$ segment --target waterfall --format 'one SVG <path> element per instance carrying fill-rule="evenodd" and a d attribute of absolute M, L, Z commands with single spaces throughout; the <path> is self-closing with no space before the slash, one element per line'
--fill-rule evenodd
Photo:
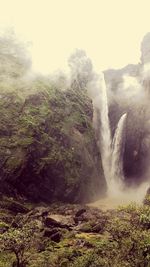
<path fill-rule="evenodd" d="M 102 205 L 102 209 L 106 205 L 107 208 L 117 206 L 121 203 L 128 203 L 131 201 L 141 202 L 144 197 L 146 189 L 148 189 L 149 185 L 148 183 L 144 183 L 138 188 L 126 188 L 124 183 L 123 164 L 123 159 L 125 140 L 125 129 L 127 114 L 123 114 L 119 120 L 113 138 L 111 137 L 111 133 L 109 117 L 108 103 L 107 94 L 107 90 L 103 74 L 97 75 L 99 74 L 94 73 L 93 78 L 87 85 L 87 88 L 89 96 L 92 100 L 93 104 L 93 125 L 95 132 L 98 147 L 101 154 L 102 164 L 105 177 L 107 185 L 107 195 L 103 203 L 102 199 L 95 205 Z"/>
<path fill-rule="evenodd" d="M 121 190 L 121 187 L 123 183 L 123 158 L 124 140 L 123 136 L 124 132 L 126 118 L 127 114 L 122 115 L 118 123 L 114 136 L 113 141 L 112 139 L 110 126 L 108 105 L 107 90 L 105 82 L 103 73 L 99 75 L 95 74 L 93 77 L 93 80 L 88 83 L 87 88 L 90 97 L 91 97 L 93 104 L 93 125 L 95 132 L 97 143 L 100 150 L 102 160 L 102 164 L 105 178 L 107 184 L 108 194 L 113 195 L 117 191 Z"/>
<path fill-rule="evenodd" d="M 117 194 L 121 191 L 123 190 L 124 175 L 123 172 L 123 162 L 124 144 L 124 139 L 125 141 L 124 135 L 125 125 L 127 114 L 123 114 L 120 119 L 117 126 L 112 143 L 111 165 L 111 171 L 110 169 L 111 176 L 111 180 L 109 185 L 108 186 L 108 194 L 111 195 L 115 195 L 117 192 Z"/>
<path fill-rule="evenodd" d="M 105 177 L 107 184 L 107 186 L 109 186 L 111 177 L 110 171 L 111 159 L 111 145 L 112 141 L 111 134 L 110 126 L 108 112 L 108 105 L 107 94 L 106 85 L 104 80 L 104 76 L 102 76 L 101 83 L 101 94 L 100 119 L 100 137 L 99 135 L 100 141 L 100 147 L 102 158 L 102 163 Z"/>
<path fill-rule="evenodd" d="M 123 172 L 123 164 L 124 142 L 124 136 L 125 123 L 127 114 L 123 114 L 120 119 L 117 126 L 114 136 L 113 141 L 111 135 L 108 105 L 107 90 L 103 74 L 101 75 L 99 80 L 97 84 L 97 88 L 99 85 L 99 95 L 96 96 L 93 101 L 94 110 L 94 114 L 93 119 L 95 127 L 99 147 L 101 152 L 103 169 L 107 185 L 108 194 L 113 195 L 117 193 L 122 190 L 124 177 Z"/>
<path fill-rule="evenodd" d="M 101 126 L 100 133 L 101 152 L 102 158 L 102 163 L 104 171 L 105 178 L 107 183 L 108 193 L 109 194 L 114 194 L 116 191 L 120 191 L 122 189 L 124 176 L 123 173 L 123 160 L 124 144 L 124 140 L 123 136 L 127 114 L 122 115 L 118 123 L 114 136 L 113 140 L 112 141 L 108 111 L 107 89 L 105 83 L 104 76 L 101 82 L 101 106 L 100 117 L 101 121 L 100 128 Z"/>
<path fill-rule="evenodd" d="M 124 144 L 124 138 L 123 134 L 124 134 L 125 123 L 127 115 L 126 113 L 122 115 L 118 123 L 114 136 L 112 143 L 112 154 L 111 169 L 111 173 L 112 177 L 118 181 L 119 183 L 119 181 L 124 179 L 122 162 L 123 162 Z"/>

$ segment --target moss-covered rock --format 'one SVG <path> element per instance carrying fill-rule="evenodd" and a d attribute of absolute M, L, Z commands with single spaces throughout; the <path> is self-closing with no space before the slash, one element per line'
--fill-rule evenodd
<path fill-rule="evenodd" d="M 30 84 L 31 88 L 31 93 L 27 92 L 22 94 L 15 88 L 13 92 L 2 93 L 0 100 L 1 129 L 0 132 L 0 160 L 1 172 L 0 170 L 1 191 L 9 194 L 22 195 L 33 201 L 57 201 L 80 202 L 90 201 L 94 199 L 105 191 L 105 180 L 103 174 L 100 155 L 96 143 L 92 126 L 92 106 L 85 90 L 81 91 L 72 89 L 71 88 L 63 91 L 53 87 L 46 81 L 37 79 Z"/>

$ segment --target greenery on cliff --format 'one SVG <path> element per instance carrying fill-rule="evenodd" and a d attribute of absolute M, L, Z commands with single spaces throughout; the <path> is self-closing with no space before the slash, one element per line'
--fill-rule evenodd
<path fill-rule="evenodd" d="M 91 101 L 88 96 L 86 86 L 93 74 L 91 61 L 87 58 L 80 70 L 77 59 L 78 54 L 83 60 L 86 56 L 85 51 L 79 50 L 70 58 L 69 65 L 71 69 L 71 82 L 67 81 L 65 76 L 59 74 L 58 77 L 46 76 L 32 73 L 30 60 L 21 44 L 11 35 L 0 37 L 0 267 L 102 267 L 150 267 L 150 198 L 148 192 L 143 205 L 139 206 L 133 203 L 126 207 L 105 211 L 80 205 L 94 200 L 106 193 L 106 184 L 102 168 L 100 151 L 96 142 L 92 122 L 93 111 Z M 126 178 L 130 180 L 131 174 L 137 178 L 136 171 L 142 179 L 147 165 L 145 158 L 149 158 L 149 131 L 146 127 L 149 119 L 149 109 L 145 108 L 135 101 L 137 106 L 124 102 L 116 97 L 110 104 L 110 113 L 111 129 L 113 133 L 119 118 L 123 112 L 128 112 L 130 116 L 127 120 L 126 140 L 124 158 L 124 166 Z"/>
<path fill-rule="evenodd" d="M 0 189 L 4 194 L 15 196 L 23 196 L 33 201 L 50 201 L 87 202 L 94 199 L 105 190 L 105 182 L 101 165 L 101 158 L 96 143 L 92 126 L 92 105 L 85 89 L 81 90 L 75 85 L 76 81 L 71 85 L 62 89 L 61 86 L 62 82 L 58 84 L 60 77 L 54 83 L 50 77 L 44 77 L 40 75 L 30 75 L 30 60 L 25 56 L 25 52 L 20 43 L 19 45 L 11 34 L 0 39 L 0 48 L 2 61 L 3 72 L 0 72 L 0 182 L 1 184 Z"/>

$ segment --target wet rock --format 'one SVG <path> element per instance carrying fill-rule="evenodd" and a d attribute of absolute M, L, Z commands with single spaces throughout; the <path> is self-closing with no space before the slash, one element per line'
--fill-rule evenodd
<path fill-rule="evenodd" d="M 85 241 L 86 240 L 80 239 L 79 238 L 76 242 L 76 244 L 74 244 L 78 247 L 82 247 L 80 248 L 84 247 Z"/>
<path fill-rule="evenodd" d="M 79 224 L 73 229 L 80 233 L 81 232 L 87 233 L 92 232 L 92 228 L 90 224 L 91 223 L 81 223 Z"/>
<path fill-rule="evenodd" d="M 5 232 L 9 229 L 9 226 L 5 225 L 5 226 L 0 227 L 0 234 L 3 234 Z"/>
<path fill-rule="evenodd" d="M 57 243 L 59 243 L 61 239 L 62 236 L 60 232 L 57 232 L 52 235 L 51 236 L 51 240 Z"/>
<path fill-rule="evenodd" d="M 79 216 L 80 212 L 79 214 L 78 212 L 78 216 L 76 216 L 73 218 L 75 223 L 78 224 L 84 222 L 88 222 L 94 220 L 94 222 L 96 218 L 95 214 L 92 214 L 91 210 L 86 210 L 86 213 L 85 211 L 81 212 L 81 216 L 80 214 Z"/>
<path fill-rule="evenodd" d="M 52 228 L 54 229 L 45 229 L 43 235 L 45 237 L 50 237 L 55 234 L 58 233 L 58 229 L 56 228 Z"/>
<path fill-rule="evenodd" d="M 11 225 L 13 228 L 18 228 L 19 226 L 17 222 L 15 221 L 13 221 Z"/>
<path fill-rule="evenodd" d="M 89 220 L 88 216 L 84 216 L 84 214 L 80 215 L 82 216 L 75 217 L 73 218 L 75 223 L 77 224 L 83 222 L 88 222 Z"/>
<path fill-rule="evenodd" d="M 43 211 L 41 215 L 43 217 L 47 217 L 48 215 L 48 211 L 46 210 L 47 211 Z"/>
<path fill-rule="evenodd" d="M 29 218 L 30 217 L 39 218 L 40 217 L 44 217 L 48 216 L 49 211 L 50 213 L 49 208 L 41 207 L 37 207 L 33 209 L 28 213 Z"/>
<path fill-rule="evenodd" d="M 76 225 L 77 223 L 78 225 L 79 220 L 78 217 L 74 217 L 73 219 Z"/>
<path fill-rule="evenodd" d="M 79 217 L 80 216 L 87 211 L 86 210 L 86 209 L 83 208 L 83 209 L 78 210 L 75 215 L 75 217 Z"/>
<path fill-rule="evenodd" d="M 44 231 L 43 236 L 46 237 L 50 237 L 55 234 L 58 233 L 58 229 L 57 228 L 49 229 L 47 227 Z"/>
<path fill-rule="evenodd" d="M 84 247 L 91 248 L 95 247 L 93 246 L 95 245 L 87 241 L 84 242 Z"/>
<path fill-rule="evenodd" d="M 51 215 L 45 218 L 44 221 L 44 225 L 47 227 L 51 227 L 49 228 L 54 227 L 63 228 L 69 230 L 71 230 L 73 225 L 73 221 L 71 217 L 69 215 L 68 217 L 66 216 L 61 215 L 57 214 L 53 214 L 53 216 L 51 213 Z"/>
<path fill-rule="evenodd" d="M 105 224 L 100 223 L 96 224 L 92 229 L 92 232 L 98 233 L 102 233 L 104 230 L 104 225 Z"/>
<path fill-rule="evenodd" d="M 11 201 L 6 203 L 6 208 L 12 212 L 18 214 L 16 213 L 21 213 L 25 214 L 29 212 L 29 209 L 23 205 L 19 203 L 14 201 Z"/>
<path fill-rule="evenodd" d="M 44 223 L 46 227 L 60 227 L 61 225 L 61 223 L 50 217 L 49 217 L 45 218 L 45 219 Z"/>

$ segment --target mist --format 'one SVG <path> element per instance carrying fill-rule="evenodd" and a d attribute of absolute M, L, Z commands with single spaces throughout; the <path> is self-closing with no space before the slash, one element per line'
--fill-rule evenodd
<path fill-rule="evenodd" d="M 149 80 L 150 76 L 149 67 L 149 63 L 144 61 L 137 65 L 129 65 L 120 70 L 107 70 L 98 72 L 84 50 L 80 49 L 76 49 L 68 58 L 68 71 L 66 72 L 60 69 L 54 72 L 45 75 L 32 69 L 32 60 L 27 49 L 27 45 L 18 40 L 13 31 L 6 31 L 0 38 L 0 45 L 1 49 L 0 53 L 1 63 L 0 81 L 1 91 L 4 95 L 10 92 L 16 92 L 26 102 L 26 98 L 36 94 L 47 94 L 49 89 L 59 91 L 66 95 L 71 90 L 78 94 L 78 101 L 80 102 L 80 96 L 86 93 L 92 105 L 92 125 L 94 132 L 95 139 L 100 156 L 99 161 L 99 168 L 101 168 L 101 160 L 107 189 L 106 192 L 106 199 L 116 199 L 118 204 L 119 199 L 126 202 L 129 199 L 135 201 L 142 201 L 149 186 L 150 136 L 149 109 Z M 144 49 L 144 43 L 142 43 L 142 53 L 146 53 Z M 138 192 L 140 192 L 141 197 L 137 200 Z M 99 173 L 99 178 L 101 181 L 101 173 Z M 80 103 L 84 106 L 83 99 Z M 101 192 L 99 196 L 101 199 Z"/>
<path fill-rule="evenodd" d="M 1 2 L 0 17 L 0 266 L 10 267 L 45 266 L 88 267 L 105 266 L 117 267 L 128 266 L 149 266 L 150 252 L 150 92 L 150 20 L 149 11 L 150 4 L 148 0 L 144 0 L 136 2 L 115 0 L 111 1 L 107 0 L 54 0 L 34 1 L 6 0 Z"/>
<path fill-rule="evenodd" d="M 149 121 L 148 116 L 149 110 L 148 91 L 147 87 L 149 86 L 149 64 L 143 60 L 139 65 L 135 66 L 129 65 L 120 71 L 114 70 L 114 75 L 116 71 L 116 88 L 115 85 L 115 75 L 111 82 L 111 73 L 108 81 L 107 76 L 108 71 L 104 71 L 106 80 L 104 80 L 102 73 L 97 73 L 92 66 L 92 64 L 86 54 L 78 51 L 73 55 L 78 57 L 78 60 L 73 62 L 78 68 L 73 70 L 73 78 L 79 81 L 84 80 L 80 87 L 86 87 L 88 94 L 92 101 L 93 105 L 93 125 L 97 142 L 102 158 L 104 173 L 108 186 L 112 187 L 108 194 L 108 199 L 109 199 L 117 203 L 120 201 L 126 203 L 129 201 L 142 202 L 149 186 L 149 163 L 150 159 L 149 150 L 150 145 L 149 130 Z M 112 147 L 111 135 L 115 137 L 115 129 L 117 126 L 117 120 L 113 121 L 113 113 L 117 111 L 123 116 L 126 112 L 127 120 L 127 124 L 124 130 L 124 140 L 122 145 L 121 137 L 119 135 L 118 137 L 121 143 L 117 143 L 122 152 L 118 151 L 119 155 L 115 161 L 117 161 L 118 167 L 123 156 L 123 165 L 120 166 L 120 176 L 121 178 L 122 167 L 124 173 L 123 184 L 119 186 L 119 182 L 112 182 L 111 177 L 112 175 L 110 166 L 111 162 L 110 160 L 111 156 L 111 145 Z M 146 154 L 143 166 L 141 166 L 140 174 L 128 174 L 126 171 L 126 163 L 124 164 L 125 153 L 131 153 L 131 157 L 136 160 L 140 156 L 136 150 L 132 152 L 127 152 L 128 148 L 128 137 L 134 145 L 134 130 L 134 126 L 136 133 L 139 131 L 142 144 L 141 145 L 142 153 Z M 144 43 L 142 43 L 142 53 L 146 53 L 144 49 Z M 103 89 L 106 85 L 105 94 L 108 94 L 103 97 Z M 104 104 L 106 97 L 109 104 Z M 133 130 L 127 127 L 131 127 L 131 123 L 132 123 Z M 125 133 L 130 131 L 131 136 Z M 103 109 L 103 105 L 109 108 Z M 110 109 L 114 109 L 112 114 Z M 137 125 L 133 124 L 137 121 Z M 117 118 L 119 119 L 118 115 L 116 114 Z M 131 114 L 132 119 L 129 118 Z M 139 193 L 141 197 L 138 198 Z M 109 118 L 110 120 L 110 126 L 109 123 Z M 114 159 L 114 154 L 112 154 Z"/>

